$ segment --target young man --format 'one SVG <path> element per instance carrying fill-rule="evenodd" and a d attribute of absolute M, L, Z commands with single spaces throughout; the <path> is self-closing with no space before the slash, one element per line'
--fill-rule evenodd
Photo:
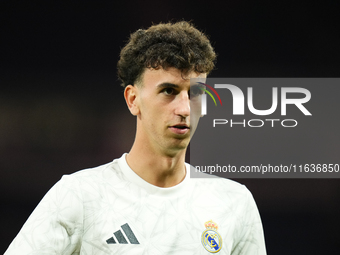
<path fill-rule="evenodd" d="M 200 115 L 200 111 L 190 111 L 190 104 L 200 104 L 200 90 L 190 87 L 190 78 L 204 79 L 214 66 L 215 54 L 207 37 L 187 22 L 181 22 L 173 24 L 161 24 L 133 33 L 127 45 L 121 50 L 121 57 L 118 63 L 118 74 L 125 87 L 124 97 L 130 112 L 137 117 L 137 127 L 135 140 L 130 152 L 108 164 L 91 169 L 84 170 L 64 177 L 48 192 L 32 214 L 5 254 L 196 254 L 266 254 L 261 221 L 254 201 L 250 193 L 244 186 L 229 180 L 221 179 L 190 179 L 190 166 L 185 163 L 185 153 L 191 137 L 196 129 Z"/>

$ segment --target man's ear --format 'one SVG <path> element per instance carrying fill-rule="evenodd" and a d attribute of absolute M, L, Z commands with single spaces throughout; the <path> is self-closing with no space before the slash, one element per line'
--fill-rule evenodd
<path fill-rule="evenodd" d="M 124 97 L 128 107 L 132 115 L 136 115 L 135 116 L 139 114 L 139 107 L 137 101 L 138 92 L 138 88 L 135 86 L 129 85 L 125 87 L 124 93 Z"/>

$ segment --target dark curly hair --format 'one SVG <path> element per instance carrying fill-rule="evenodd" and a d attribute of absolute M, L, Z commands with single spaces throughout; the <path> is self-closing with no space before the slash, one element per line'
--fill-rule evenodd
<path fill-rule="evenodd" d="M 214 67 L 216 56 L 215 52 L 208 39 L 205 35 L 188 22 L 182 21 L 182 22 L 153 25 L 146 30 L 140 29 L 130 35 L 130 39 L 126 45 L 121 51 L 118 63 L 118 75 L 122 82 L 122 86 L 133 85 L 139 82 L 144 72 L 145 68 L 161 68 L 166 69 L 169 67 L 173 67 L 182 71 L 182 75 L 194 71 L 200 73 L 209 73 Z"/>

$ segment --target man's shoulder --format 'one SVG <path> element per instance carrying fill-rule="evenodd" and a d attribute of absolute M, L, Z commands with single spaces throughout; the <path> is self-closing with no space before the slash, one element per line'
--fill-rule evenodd
<path fill-rule="evenodd" d="M 121 169 L 118 162 L 120 158 L 117 158 L 110 162 L 94 167 L 83 169 L 70 174 L 64 175 L 63 174 L 62 181 L 67 182 L 78 182 L 82 183 L 87 182 L 95 183 L 99 182 L 107 181 L 110 179 L 115 178 L 121 176 Z"/>
<path fill-rule="evenodd" d="M 197 183 L 198 186 L 209 188 L 209 189 L 221 192 L 236 192 L 241 193 L 246 195 L 250 192 L 245 185 L 242 184 L 236 181 L 230 179 L 218 177 L 214 178 L 209 177 L 203 178 L 191 178 L 192 181 Z"/>
<path fill-rule="evenodd" d="M 115 166 L 115 160 L 111 161 L 113 162 L 109 162 L 98 166 L 86 168 L 81 170 L 79 170 L 75 172 L 70 174 L 70 176 L 77 177 L 77 178 L 90 176 L 97 175 L 102 172 L 106 170 L 107 168 L 111 168 Z"/>
<path fill-rule="evenodd" d="M 207 184 L 210 183 L 217 186 L 218 187 L 223 186 L 221 187 L 226 187 L 232 189 L 248 190 L 247 189 L 244 184 L 242 184 L 236 181 L 227 178 L 223 178 L 215 175 L 210 174 L 197 171 L 194 167 L 188 164 L 186 165 L 191 168 L 190 169 L 190 178 L 193 180 Z"/>
<path fill-rule="evenodd" d="M 236 181 L 229 179 L 220 177 L 205 173 L 197 172 L 196 172 L 194 167 L 191 167 L 190 172 L 190 176 L 191 182 L 195 184 L 195 186 L 208 190 L 211 192 L 222 194 L 228 194 L 226 195 L 234 194 L 238 196 L 236 197 L 243 197 L 251 195 L 250 191 L 248 190 L 246 186 Z"/>

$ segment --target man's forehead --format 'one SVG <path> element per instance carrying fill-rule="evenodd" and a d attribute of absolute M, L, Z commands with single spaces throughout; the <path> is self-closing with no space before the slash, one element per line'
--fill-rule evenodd
<path fill-rule="evenodd" d="M 143 84 L 146 83 L 150 84 L 151 83 L 155 85 L 160 83 L 170 83 L 179 85 L 184 84 L 190 84 L 190 79 L 195 78 L 193 79 L 198 80 L 204 83 L 207 76 L 207 74 L 205 73 L 198 73 L 193 71 L 188 73 L 185 73 L 180 70 L 176 68 L 171 67 L 166 69 L 160 68 L 159 69 L 147 68 L 144 73 L 142 78 Z"/>

